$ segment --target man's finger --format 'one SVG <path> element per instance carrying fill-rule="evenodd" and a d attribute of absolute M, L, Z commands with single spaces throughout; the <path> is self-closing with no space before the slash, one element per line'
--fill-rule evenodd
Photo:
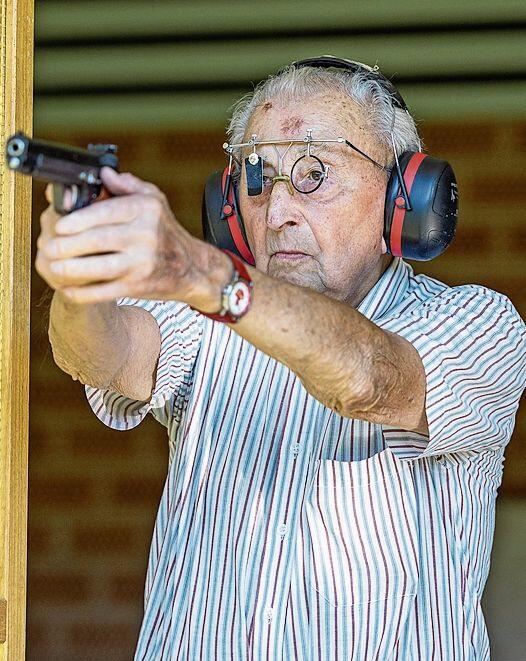
<path fill-rule="evenodd" d="M 71 207 L 73 203 L 73 197 L 70 189 L 65 187 L 62 202 L 64 208 L 67 209 Z M 52 205 L 54 201 L 54 187 L 52 183 L 48 183 L 45 189 L 45 197 L 47 202 Z"/>
<path fill-rule="evenodd" d="M 61 294 L 73 302 L 80 304 L 89 304 L 113 300 L 128 296 L 130 295 L 129 288 L 129 283 L 118 280 L 113 282 L 94 285 L 88 285 L 80 287 L 69 287 L 61 289 Z"/>
<path fill-rule="evenodd" d="M 42 230 L 47 235 L 53 235 L 56 223 L 61 216 L 57 214 L 53 207 L 49 205 L 42 213 L 40 217 L 40 222 Z"/>
<path fill-rule="evenodd" d="M 100 281 L 108 281 L 116 279 L 126 274 L 130 268 L 132 263 L 131 257 L 127 254 L 123 253 L 112 253 L 112 254 L 62 260 L 52 262 L 49 267 L 54 276 L 62 281 L 67 283 L 67 287 L 74 285 L 83 285 Z"/>
<path fill-rule="evenodd" d="M 42 242 L 38 247 L 42 249 L 47 258 L 53 260 L 66 259 L 101 253 L 122 251 L 133 243 L 137 230 L 133 230 L 127 225 L 111 225 L 93 228 L 81 233 L 68 236 L 62 236 Z"/>
<path fill-rule="evenodd" d="M 160 211 L 158 207 L 160 203 L 157 197 L 140 195 L 130 195 L 121 197 L 115 197 L 95 203 L 89 206 L 73 212 L 62 218 L 55 224 L 55 233 L 63 235 L 77 234 L 97 226 L 112 224 L 118 224 L 131 222 L 140 215 L 150 212 L 153 214 Z"/>

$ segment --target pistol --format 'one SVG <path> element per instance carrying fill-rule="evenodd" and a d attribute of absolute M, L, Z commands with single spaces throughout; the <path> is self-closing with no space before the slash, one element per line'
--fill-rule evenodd
<path fill-rule="evenodd" d="M 8 167 L 12 170 L 29 175 L 37 179 L 52 183 L 53 187 L 53 206 L 58 213 L 63 215 L 91 204 L 96 201 L 112 197 L 103 186 L 100 176 L 100 169 L 106 165 L 118 171 L 117 146 L 112 144 L 89 144 L 86 150 L 58 143 L 31 139 L 20 132 L 10 137 L 6 144 L 6 158 Z M 65 208 L 65 194 L 69 189 L 71 196 L 71 204 Z"/>

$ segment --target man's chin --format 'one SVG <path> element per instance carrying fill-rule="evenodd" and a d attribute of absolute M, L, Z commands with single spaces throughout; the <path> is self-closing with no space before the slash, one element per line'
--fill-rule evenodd
<path fill-rule="evenodd" d="M 281 266 L 272 264 L 272 259 L 267 270 L 269 275 L 278 279 L 283 280 L 295 285 L 311 289 L 320 292 L 324 291 L 324 287 L 317 274 L 310 272 L 304 272 Z"/>

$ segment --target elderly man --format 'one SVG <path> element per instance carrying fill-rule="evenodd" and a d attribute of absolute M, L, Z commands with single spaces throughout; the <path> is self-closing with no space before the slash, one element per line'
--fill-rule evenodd
<path fill-rule="evenodd" d="M 114 197 L 59 219 L 51 208 L 43 213 L 36 268 L 56 291 L 51 308 L 50 336 L 57 365 L 86 385 L 91 407 L 103 422 L 116 429 L 132 429 L 150 411 L 169 431 L 170 465 L 151 546 L 143 622 L 135 658 L 157 659 L 487 659 L 490 651 L 480 602 L 489 567 L 496 490 L 500 482 L 504 448 L 512 432 L 515 412 L 526 381 L 526 328 L 507 298 L 475 284 L 452 288 L 425 276 L 415 276 L 409 264 L 389 254 L 383 237 L 385 189 L 395 154 L 420 148 L 414 123 L 380 78 L 364 66 L 351 70 L 291 66 L 265 82 L 235 108 L 229 134 L 236 145 L 258 136 L 258 149 L 240 149 L 237 188 L 247 239 L 256 267 L 242 267 L 226 253 L 189 235 L 175 220 L 162 193 L 150 183 L 105 168 L 103 182 Z M 321 166 L 303 174 L 317 185 L 304 195 L 290 172 L 306 153 L 304 135 L 319 139 L 311 148 Z M 250 185 L 259 161 L 264 165 L 261 190 Z M 238 293 L 231 303 L 222 293 Z"/>

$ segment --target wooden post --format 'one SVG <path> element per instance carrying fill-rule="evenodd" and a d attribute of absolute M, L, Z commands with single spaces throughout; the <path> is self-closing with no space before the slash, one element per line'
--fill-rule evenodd
<path fill-rule="evenodd" d="M 17 130 L 32 133 L 33 17 L 34 9 L 32 0 L 1 0 L 0 31 L 0 297 L 0 661 L 22 661 L 25 656 L 27 481 L 30 275 L 31 203 L 31 183 L 29 178 L 14 174 L 5 168 L 5 139 Z"/>

